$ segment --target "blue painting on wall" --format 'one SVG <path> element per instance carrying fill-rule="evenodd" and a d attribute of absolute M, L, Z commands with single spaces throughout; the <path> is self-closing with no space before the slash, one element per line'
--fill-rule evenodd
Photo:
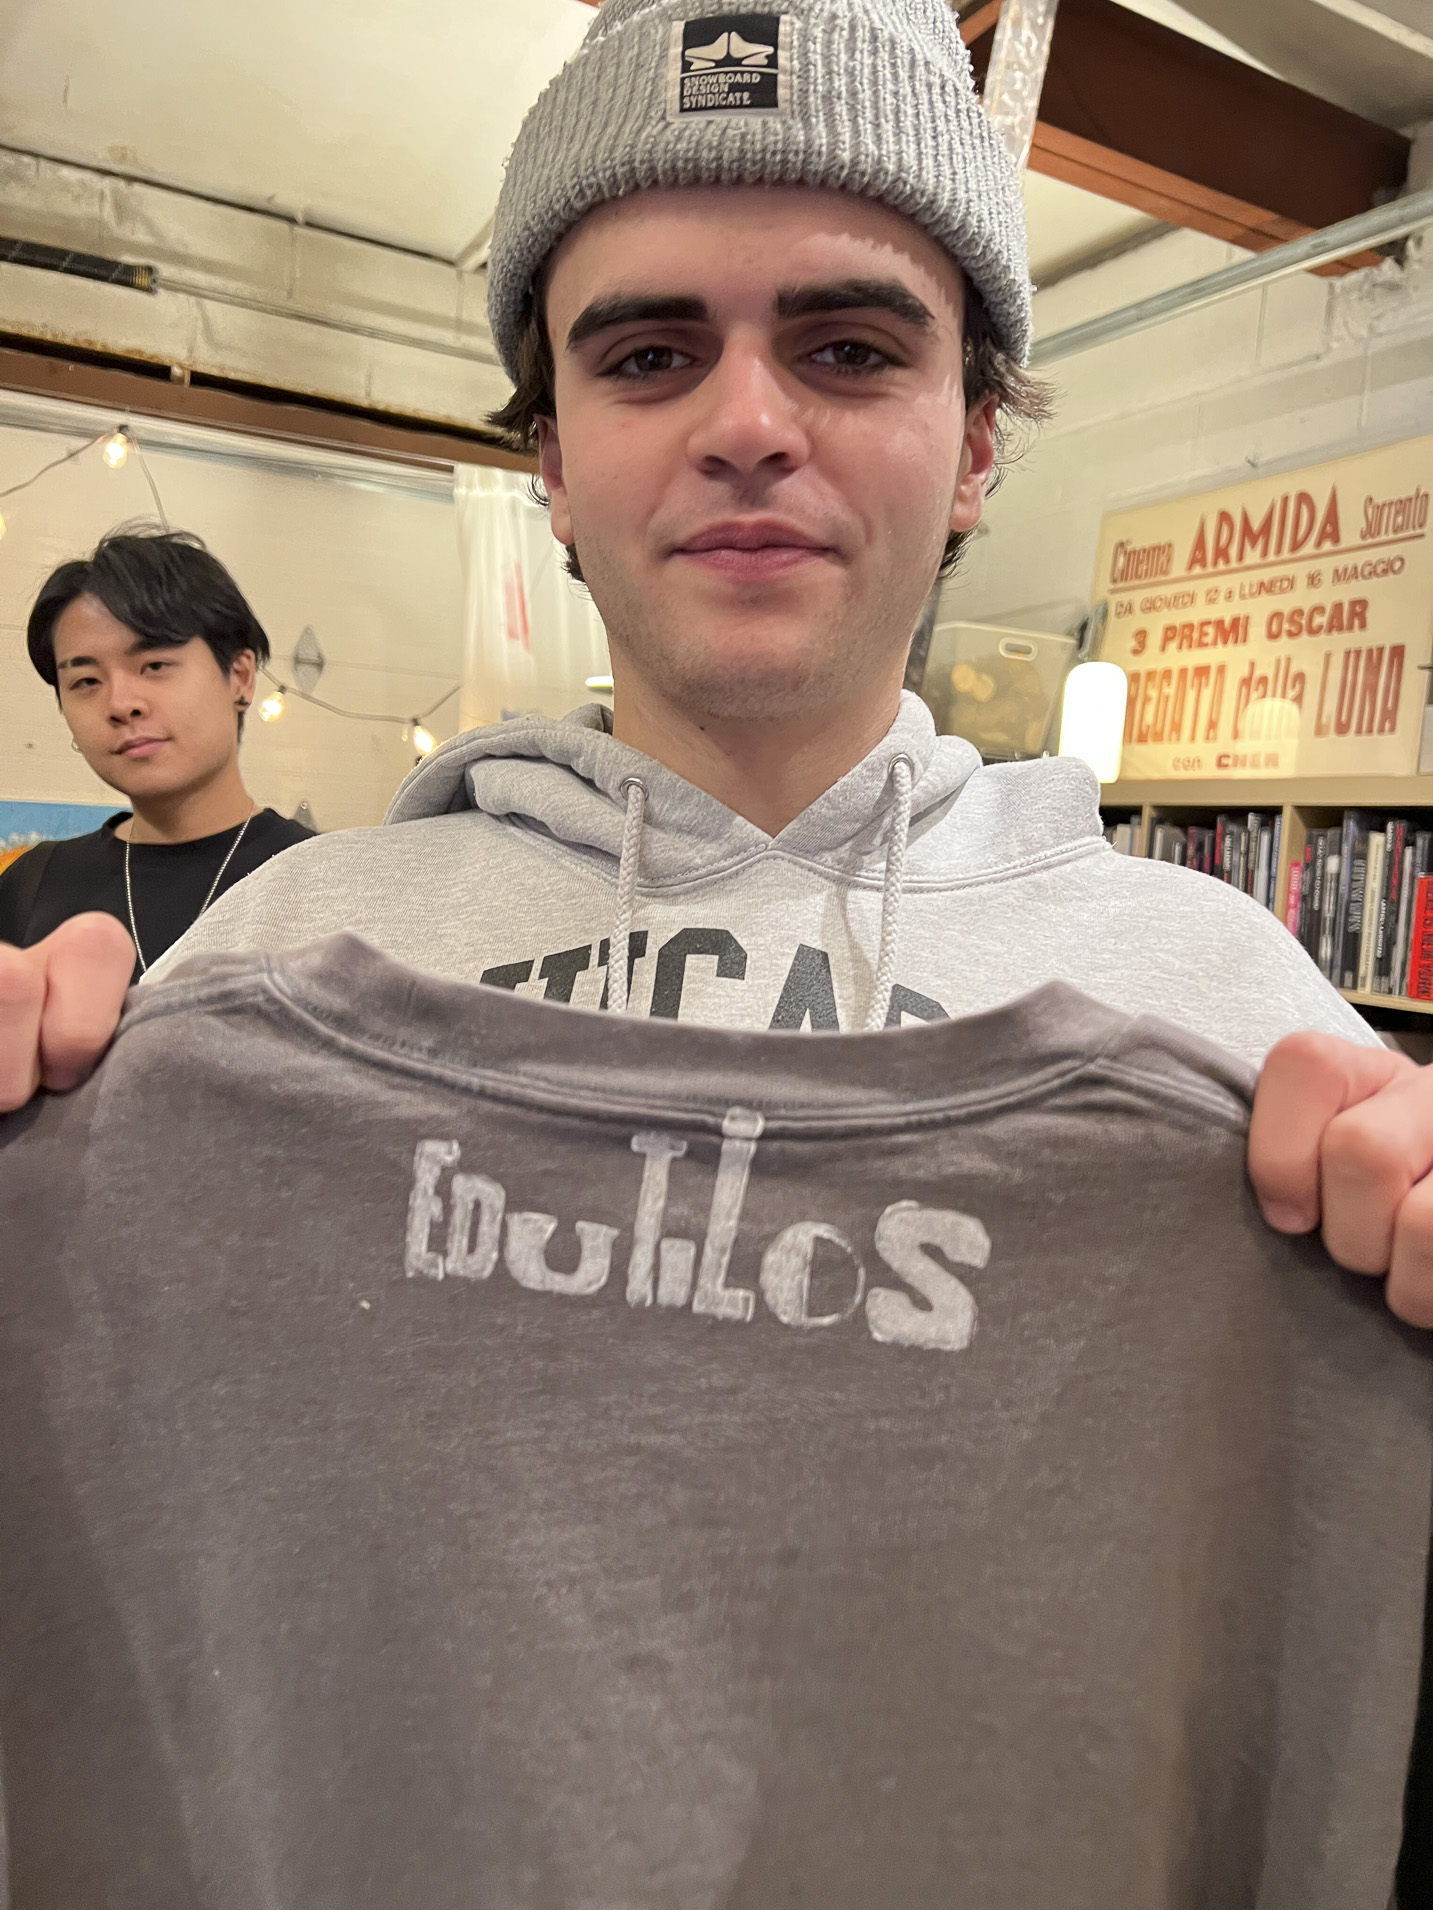
<path fill-rule="evenodd" d="M 30 846 L 42 840 L 64 840 L 93 832 L 111 815 L 117 812 L 115 804 L 54 803 L 0 800 L 0 854 Z"/>

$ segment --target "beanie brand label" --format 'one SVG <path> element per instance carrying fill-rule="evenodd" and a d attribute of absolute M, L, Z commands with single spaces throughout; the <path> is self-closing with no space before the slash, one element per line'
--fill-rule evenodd
<path fill-rule="evenodd" d="M 760 12 L 709 15 L 672 24 L 669 54 L 667 116 L 670 121 L 692 114 L 735 112 L 784 113 L 789 110 L 794 18 L 785 14 Z"/>

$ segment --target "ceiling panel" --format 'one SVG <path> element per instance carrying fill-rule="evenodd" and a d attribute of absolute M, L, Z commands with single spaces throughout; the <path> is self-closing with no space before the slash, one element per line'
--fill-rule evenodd
<path fill-rule="evenodd" d="M 505 157 L 527 107 L 576 48 L 594 15 L 578 0 L 175 0 L 14 0 L 0 10 L 0 123 L 5 144 L 300 217 L 357 235 L 451 258 L 492 214 Z"/>

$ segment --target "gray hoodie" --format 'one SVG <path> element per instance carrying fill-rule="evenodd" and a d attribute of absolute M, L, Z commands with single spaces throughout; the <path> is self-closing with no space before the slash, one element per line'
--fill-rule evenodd
<path fill-rule="evenodd" d="M 848 1030 L 938 1019 L 992 1008 L 1057 979 L 1127 1013 L 1154 1012 L 1257 1063 L 1282 1034 L 1308 1028 L 1376 1045 L 1376 1038 L 1273 915 L 1225 885 L 1171 865 L 1117 855 L 1102 838 L 1096 780 L 1083 764 L 1065 758 L 986 768 L 964 740 L 937 736 L 926 706 L 908 692 L 888 734 L 868 756 L 774 838 L 609 733 L 607 712 L 593 705 L 561 721 L 525 716 L 453 738 L 404 781 L 382 828 L 343 831 L 294 847 L 228 892 L 150 972 L 157 978 L 195 952 L 290 949 L 343 929 L 436 976 L 486 983 L 557 1001 L 731 1027 Z M 629 946 L 630 1000 L 620 964 L 609 989 L 609 950 Z"/>

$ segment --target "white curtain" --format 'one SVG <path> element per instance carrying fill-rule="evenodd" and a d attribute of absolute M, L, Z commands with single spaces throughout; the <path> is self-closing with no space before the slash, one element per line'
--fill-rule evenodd
<path fill-rule="evenodd" d="M 464 649 L 460 712 L 463 729 L 530 711 L 557 717 L 594 697 L 584 679 L 611 673 L 603 624 L 586 592 L 565 573 L 565 553 L 552 536 L 546 511 L 533 499 L 525 475 L 486 466 L 460 466 L 455 473 L 454 494 L 464 585 Z"/>

